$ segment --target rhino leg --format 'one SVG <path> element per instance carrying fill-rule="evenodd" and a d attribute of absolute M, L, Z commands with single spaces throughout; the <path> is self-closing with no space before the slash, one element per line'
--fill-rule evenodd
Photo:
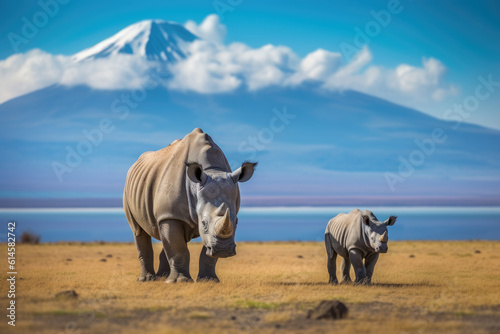
<path fill-rule="evenodd" d="M 350 275 L 351 261 L 350 262 L 349 258 L 342 258 L 341 266 L 342 276 L 342 283 L 347 283 L 352 282 Z"/>
<path fill-rule="evenodd" d="M 159 266 L 158 271 L 156 274 L 156 279 L 159 279 L 165 277 L 165 278 L 169 276 L 170 272 L 170 266 L 169 266 L 165 251 L 162 249 L 159 256 Z"/>
<path fill-rule="evenodd" d="M 367 283 L 367 278 L 365 266 L 363 262 L 363 258 L 362 254 L 359 250 L 355 249 L 353 249 L 349 251 L 349 257 L 354 269 L 356 277 L 355 282 L 359 284 L 363 284 Z"/>
<path fill-rule="evenodd" d="M 151 237 L 145 231 L 141 230 L 138 235 L 134 235 L 135 243 L 138 251 L 138 255 L 141 267 L 141 272 L 138 281 L 146 281 L 153 280 L 155 276 L 154 271 L 154 255 L 152 246 Z"/>
<path fill-rule="evenodd" d="M 209 281 L 220 282 L 215 272 L 215 267 L 217 262 L 217 258 L 212 258 L 206 255 L 207 248 L 203 245 L 200 256 L 199 261 L 199 273 L 197 278 L 197 282 L 200 281 Z"/>
<path fill-rule="evenodd" d="M 365 262 L 365 263 L 367 278 L 368 283 L 371 283 L 371 279 L 373 275 L 374 269 L 375 266 L 379 257 L 379 253 L 373 253 L 366 257 Z"/>
<path fill-rule="evenodd" d="M 337 252 L 335 251 L 331 242 L 331 236 L 328 232 L 325 235 L 325 244 L 328 258 L 327 262 L 327 266 L 329 274 L 329 283 L 332 284 L 338 284 L 338 280 L 336 274 L 336 264 Z"/>
<path fill-rule="evenodd" d="M 189 272 L 190 255 L 185 238 L 184 223 L 176 220 L 168 220 L 160 222 L 159 226 L 160 239 L 161 239 L 168 263 L 170 267 L 170 273 L 166 280 L 166 283 L 189 282 L 193 282 Z"/>

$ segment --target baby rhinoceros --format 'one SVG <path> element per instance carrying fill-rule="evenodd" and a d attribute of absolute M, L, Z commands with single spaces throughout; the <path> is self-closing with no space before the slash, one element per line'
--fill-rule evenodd
<path fill-rule="evenodd" d="M 330 276 L 329 283 L 338 284 L 336 273 L 336 262 L 337 254 L 343 258 L 341 264 L 342 278 L 344 282 L 350 282 L 350 267 L 352 262 L 355 273 L 355 282 L 365 284 L 369 284 L 373 275 L 374 268 L 380 253 L 386 253 L 388 250 L 387 242 L 388 238 L 387 226 L 393 225 L 398 217 L 392 216 L 384 222 L 379 222 L 375 215 L 371 211 L 355 209 L 348 214 L 342 213 L 330 220 L 325 231 L 325 244 L 328 256 L 328 271 Z"/>

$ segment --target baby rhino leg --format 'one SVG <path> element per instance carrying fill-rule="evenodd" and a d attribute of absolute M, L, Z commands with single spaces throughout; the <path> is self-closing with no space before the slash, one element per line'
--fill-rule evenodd
<path fill-rule="evenodd" d="M 363 262 L 363 257 L 360 251 L 356 249 L 353 249 L 349 251 L 349 257 L 354 269 L 356 278 L 354 283 L 366 284 L 367 282 L 367 276 L 365 266 Z"/>
<path fill-rule="evenodd" d="M 379 253 L 374 253 L 365 258 L 365 263 L 367 278 L 367 283 L 371 283 L 371 281 L 373 274 L 375 265 L 377 262 L 379 255 Z"/>

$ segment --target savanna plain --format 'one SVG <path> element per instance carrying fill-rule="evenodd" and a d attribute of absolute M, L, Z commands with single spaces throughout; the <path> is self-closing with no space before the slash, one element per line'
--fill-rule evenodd
<path fill-rule="evenodd" d="M 389 253 L 382 254 L 376 267 L 372 285 L 368 286 L 349 284 L 329 285 L 324 244 L 319 242 L 239 242 L 235 257 L 220 260 L 216 268 L 221 283 L 205 282 L 168 285 L 163 281 L 137 282 L 139 266 L 135 245 L 129 243 L 65 243 L 30 245 L 22 244 L 17 246 L 16 327 L 9 326 L 5 314 L 0 324 L 0 333 L 255 333 L 294 332 L 327 333 L 500 333 L 500 242 L 476 241 L 445 242 L 423 241 L 389 241 Z M 307 312 L 323 300 L 340 300 L 349 308 L 348 317 L 338 320 L 307 320 Z M 7 261 L 3 261 L 0 302 L 4 314 L 8 304 Z M 201 243 L 190 243 L 191 259 L 191 276 L 196 277 Z M 75 290 L 77 297 L 56 297 L 57 293 L 66 290 Z M 155 249 L 156 259 L 162 247 L 157 242 Z M 2 248 L 6 257 L 7 245 L 3 243 Z"/>

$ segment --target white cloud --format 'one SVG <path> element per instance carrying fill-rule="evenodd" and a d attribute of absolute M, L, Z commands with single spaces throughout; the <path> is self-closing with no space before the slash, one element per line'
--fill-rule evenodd
<path fill-rule="evenodd" d="M 221 23 L 219 18 L 216 14 L 212 14 L 207 16 L 201 24 L 197 25 L 194 21 L 190 20 L 185 23 L 185 28 L 203 39 L 214 43 L 221 44 L 223 43 L 227 33 L 226 26 Z"/>
<path fill-rule="evenodd" d="M 148 62 L 141 58 L 124 54 L 119 54 L 109 58 L 100 58 L 78 62 L 73 62 L 69 63 L 59 80 L 60 84 L 69 86 L 80 85 L 87 85 L 93 88 L 98 89 L 110 90 L 115 89 L 130 89 L 140 87 L 146 77 L 149 66 Z"/>
<path fill-rule="evenodd" d="M 297 72 L 292 79 L 292 82 L 300 82 L 306 80 L 324 80 L 338 69 L 342 62 L 342 57 L 341 53 L 328 51 L 323 49 L 319 49 L 313 52 L 312 52 L 302 59 Z"/>
<path fill-rule="evenodd" d="M 324 80 L 324 87 L 331 90 L 341 89 L 339 90 L 349 89 L 358 91 L 386 99 L 390 101 L 412 107 L 418 101 L 419 105 L 426 103 L 432 103 L 432 101 L 440 101 L 449 96 L 455 95 L 459 92 L 453 85 L 447 84 L 445 80 L 446 68 L 439 60 L 432 58 L 422 60 L 422 67 L 416 67 L 405 64 L 400 64 L 393 69 L 389 69 L 379 66 L 371 65 L 372 59 L 372 54 L 366 45 L 353 59 L 350 63 L 345 64 L 334 73 Z"/>
<path fill-rule="evenodd" d="M 373 64 L 373 57 L 368 47 L 362 48 L 360 52 L 347 63 L 343 62 L 341 54 L 321 49 L 312 52 L 301 59 L 289 47 L 269 45 L 254 49 L 242 43 L 234 43 L 229 45 L 217 44 L 202 40 L 190 44 L 189 57 L 171 66 L 174 76 L 168 87 L 174 89 L 191 90 L 202 93 L 218 93 L 232 91 L 242 86 L 250 90 L 256 90 L 271 86 L 294 86 L 310 80 L 319 81 L 326 90 L 356 90 L 411 107 L 417 100 L 419 104 L 442 100 L 457 93 L 457 89 L 445 82 L 446 67 L 439 61 L 433 58 L 423 59 L 422 67 L 401 64 L 392 69 L 388 69 Z"/>
<path fill-rule="evenodd" d="M 111 58 L 100 58 L 90 61 L 77 62 L 71 57 L 59 55 L 53 55 L 37 49 L 35 49 L 23 54 L 16 54 L 0 62 L 0 103 L 4 102 L 19 96 L 56 84 L 71 86 L 80 85 L 87 85 L 96 89 L 127 89 L 138 88 L 142 85 L 152 64 L 138 57 L 127 55 L 118 55 Z"/>
<path fill-rule="evenodd" d="M 231 64 L 224 62 L 224 55 L 223 47 L 203 40 L 196 40 L 189 47 L 190 56 L 186 59 L 176 64 L 170 68 L 173 74 L 174 78 L 169 84 L 169 88 L 183 90 L 192 90 L 201 93 L 214 93 L 231 91 L 240 86 L 241 80 L 232 74 L 238 70 L 231 68 Z"/>
<path fill-rule="evenodd" d="M 428 87 L 436 89 L 432 96 L 438 99 L 445 97 L 447 90 L 439 86 L 446 72 L 446 68 L 439 60 L 432 58 L 427 59 L 423 58 L 423 67 L 419 68 L 404 64 L 397 66 L 394 72 L 395 79 L 394 83 L 399 90 L 411 93 L 416 92 L 424 88 Z"/>
<path fill-rule="evenodd" d="M 345 64 L 325 79 L 325 87 L 331 89 L 352 89 L 353 86 L 357 86 L 367 78 L 373 81 L 378 77 L 378 73 L 371 70 L 361 74 L 361 70 L 372 60 L 372 56 L 368 48 L 364 47 L 358 54 L 353 57 L 351 62 Z"/>
<path fill-rule="evenodd" d="M 245 82 L 250 90 L 255 90 L 274 85 L 283 85 L 291 74 L 295 71 L 299 62 L 299 58 L 293 52 L 290 48 L 282 46 L 266 45 L 258 49 L 252 49 L 248 47 L 240 45 L 231 45 L 227 51 L 233 53 L 232 58 L 236 67 L 240 67 L 242 76 L 246 79 Z"/>
<path fill-rule="evenodd" d="M 439 60 L 432 58 L 422 59 L 422 66 L 413 66 L 406 64 L 399 64 L 392 68 L 384 68 L 373 63 L 373 57 L 368 47 L 362 48 L 360 52 L 348 62 L 344 62 L 340 53 L 319 49 L 312 52 L 301 59 L 289 48 L 285 46 L 266 45 L 259 48 L 252 48 L 242 43 L 223 44 L 227 30 L 216 15 L 209 15 L 200 25 L 190 20 L 184 25 L 191 31 L 204 39 L 197 40 L 185 46 L 188 57 L 168 66 L 173 76 L 166 86 L 171 89 L 190 90 L 205 94 L 229 92 L 242 87 L 253 91 L 272 86 L 292 86 L 313 80 L 319 82 L 326 90 L 354 90 L 369 94 L 411 107 L 421 107 L 426 103 L 431 103 L 445 99 L 451 95 L 457 94 L 457 88 L 445 82 L 446 68 Z M 83 84 L 98 89 L 129 89 L 139 87 L 147 76 L 148 68 L 155 63 L 135 55 L 120 54 L 107 58 L 100 58 L 78 62 L 70 57 L 49 54 L 39 50 L 33 50 L 24 54 L 16 54 L 0 62 L 0 103 L 9 99 L 54 84 L 60 84 L 69 86 Z"/>
<path fill-rule="evenodd" d="M 248 89 L 255 90 L 274 85 L 282 85 L 296 67 L 299 60 L 289 47 L 266 45 L 258 49 L 253 49 L 241 43 L 234 43 L 228 46 L 220 45 L 201 40 L 192 43 L 189 47 L 189 57 L 174 64 L 170 67 L 175 78 L 170 82 L 169 87 L 174 89 L 191 90 L 202 93 L 217 93 L 231 91 L 245 84 Z"/>
<path fill-rule="evenodd" d="M 68 63 L 68 59 L 63 56 L 54 56 L 37 49 L 35 49 L 23 54 L 16 54 L 4 60 L 0 61 L 0 103 L 4 102 L 8 100 L 57 83 L 61 77 L 64 70 Z"/>

